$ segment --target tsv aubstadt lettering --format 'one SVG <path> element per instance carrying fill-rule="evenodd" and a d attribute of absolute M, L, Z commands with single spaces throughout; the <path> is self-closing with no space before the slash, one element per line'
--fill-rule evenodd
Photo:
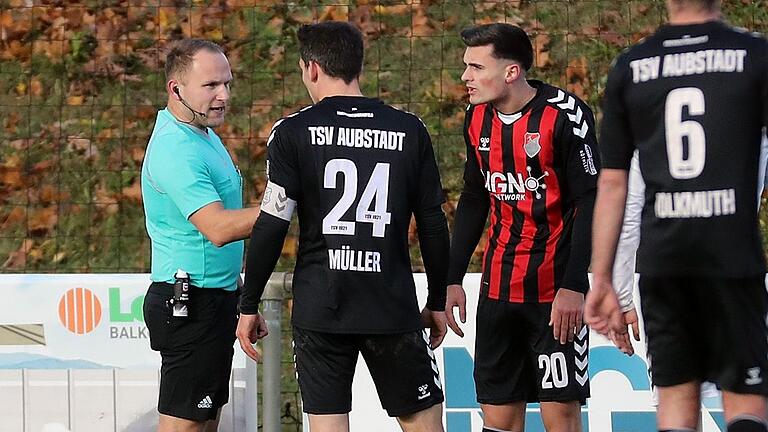
<path fill-rule="evenodd" d="M 747 55 L 746 50 L 724 49 L 709 49 L 690 52 L 675 53 L 659 56 L 644 58 L 631 61 L 629 65 L 632 71 L 633 83 L 639 83 L 664 78 L 705 74 L 706 73 L 743 73 Z"/>
<path fill-rule="evenodd" d="M 339 146 L 355 148 L 376 149 L 395 151 L 403 151 L 403 144 L 406 136 L 405 132 L 381 130 L 375 129 L 352 128 L 328 126 L 309 126 L 310 140 L 311 144 L 317 146 Z"/>

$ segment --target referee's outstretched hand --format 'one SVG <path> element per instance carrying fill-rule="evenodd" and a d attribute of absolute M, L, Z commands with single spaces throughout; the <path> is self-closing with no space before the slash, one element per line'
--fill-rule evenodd
<path fill-rule="evenodd" d="M 585 321 L 590 328 L 602 335 L 610 337 L 610 332 L 615 332 L 614 338 L 621 337 L 627 333 L 627 326 L 623 318 L 619 305 L 618 298 L 609 277 L 605 280 L 594 274 L 591 288 L 587 294 L 584 315 Z"/>
<path fill-rule="evenodd" d="M 463 338 L 464 334 L 455 319 L 454 312 L 454 308 L 458 307 L 459 311 L 459 317 L 462 323 L 466 323 L 466 296 L 462 285 L 454 284 L 447 287 L 445 312 L 447 323 L 454 333 Z"/>
<path fill-rule="evenodd" d="M 236 334 L 240 344 L 241 348 L 247 356 L 257 362 L 261 362 L 261 355 L 259 351 L 255 349 L 253 345 L 258 340 L 268 335 L 268 327 L 263 317 L 259 313 L 253 314 L 245 314 L 241 313 L 239 319 Z"/>
<path fill-rule="evenodd" d="M 429 338 L 430 346 L 433 350 L 440 346 L 447 332 L 446 321 L 446 315 L 444 311 L 432 311 L 425 307 L 421 313 L 422 322 L 425 328 L 429 329 Z"/>

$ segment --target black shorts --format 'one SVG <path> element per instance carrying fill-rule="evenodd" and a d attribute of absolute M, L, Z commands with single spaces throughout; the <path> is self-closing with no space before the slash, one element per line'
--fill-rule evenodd
<path fill-rule="evenodd" d="M 400 417 L 418 412 L 443 402 L 444 398 L 434 354 L 429 346 L 424 331 L 395 334 L 338 334 L 319 332 L 294 327 L 293 332 L 297 376 L 302 398 L 304 412 L 311 414 L 347 414 L 351 409 L 352 383 L 359 352 L 363 356 L 374 382 L 382 406 L 391 417 Z"/>
<path fill-rule="evenodd" d="M 216 418 L 219 408 L 228 402 L 230 378 L 237 321 L 238 292 L 213 289 L 190 288 L 189 318 L 173 317 L 167 301 L 172 297 L 173 288 L 171 284 L 155 282 L 151 284 L 144 300 L 143 310 L 152 349 L 160 352 L 162 360 L 158 409 L 161 414 L 197 421 L 211 420 Z"/>
<path fill-rule="evenodd" d="M 653 384 L 661 387 L 672 386 L 693 381 L 712 381 L 724 390 L 738 393 L 768 395 L 768 332 L 766 326 L 766 314 L 768 310 L 768 296 L 765 285 L 765 279 L 763 275 L 755 277 L 734 279 L 718 278 L 674 277 L 654 277 L 640 276 L 639 285 Z"/>
<path fill-rule="evenodd" d="M 496 405 L 522 401 L 533 402 L 557 401 L 562 402 L 578 401 L 584 405 L 590 393 L 588 370 L 589 330 L 583 325 L 574 341 L 563 345 L 554 339 L 553 331 L 549 324 L 552 304 L 516 303 L 493 300 L 482 295 L 478 303 L 474 374 L 478 403 Z"/>

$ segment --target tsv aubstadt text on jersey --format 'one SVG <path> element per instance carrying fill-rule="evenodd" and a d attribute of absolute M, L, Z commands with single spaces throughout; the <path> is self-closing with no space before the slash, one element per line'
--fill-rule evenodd
<path fill-rule="evenodd" d="M 312 145 L 322 146 L 324 145 L 329 146 L 333 145 L 356 148 L 375 149 L 380 149 L 394 151 L 403 151 L 403 143 L 406 137 L 406 132 L 374 129 L 354 128 L 327 126 L 308 126 L 308 130 L 310 134 L 310 141 Z"/>

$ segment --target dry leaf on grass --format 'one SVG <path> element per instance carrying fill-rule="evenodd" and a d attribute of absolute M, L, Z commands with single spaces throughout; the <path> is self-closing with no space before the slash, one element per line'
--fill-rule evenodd
<path fill-rule="evenodd" d="M 30 209 L 28 217 L 28 229 L 30 233 L 35 236 L 40 236 L 53 231 L 58 221 L 58 206 L 54 205 L 37 209 Z"/>
<path fill-rule="evenodd" d="M 22 269 L 26 267 L 27 261 L 27 253 L 32 249 L 34 245 L 34 241 L 31 239 L 24 239 L 20 247 L 16 251 L 10 252 L 7 259 L 3 264 L 3 268 L 18 269 Z"/>
<path fill-rule="evenodd" d="M 122 195 L 124 198 L 138 202 L 141 202 L 142 198 L 141 189 L 141 181 L 136 180 L 130 186 L 122 188 Z"/>
<path fill-rule="evenodd" d="M 19 206 L 14 206 L 5 218 L 0 225 L 0 230 L 4 231 L 8 230 L 15 225 L 17 225 L 24 221 L 26 217 L 25 207 Z"/>

